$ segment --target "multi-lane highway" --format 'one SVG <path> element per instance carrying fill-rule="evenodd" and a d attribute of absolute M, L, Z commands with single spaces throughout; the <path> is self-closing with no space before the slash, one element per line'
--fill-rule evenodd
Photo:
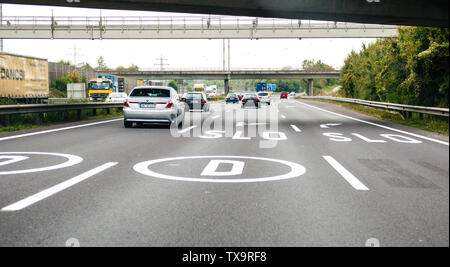
<path fill-rule="evenodd" d="M 239 105 L 213 104 L 211 113 L 190 113 L 182 129 L 143 126 L 129 129 L 124 128 L 122 119 L 85 122 L 17 133 L 0 135 L 0 246 L 63 246 L 70 245 L 91 246 L 365 246 L 367 242 L 382 246 L 449 246 L 449 148 L 448 139 L 418 130 L 382 121 L 325 103 L 293 100 L 277 101 L 268 108 L 242 110 Z"/>

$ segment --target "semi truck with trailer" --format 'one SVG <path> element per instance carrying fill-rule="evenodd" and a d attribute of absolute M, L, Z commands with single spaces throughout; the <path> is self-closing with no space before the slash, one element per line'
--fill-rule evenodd
<path fill-rule="evenodd" d="M 48 60 L 44 59 L 20 55 L 2 52 L 0 52 L 0 99 L 12 99 L 20 103 L 43 103 L 44 100 L 49 98 L 49 83 Z"/>

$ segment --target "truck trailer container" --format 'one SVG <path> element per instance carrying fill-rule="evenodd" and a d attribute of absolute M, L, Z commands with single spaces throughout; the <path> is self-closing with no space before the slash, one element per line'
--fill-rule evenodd
<path fill-rule="evenodd" d="M 49 94 L 48 60 L 32 57 L 0 52 L 0 98 L 13 99 L 23 103 L 39 103 L 48 98 Z"/>

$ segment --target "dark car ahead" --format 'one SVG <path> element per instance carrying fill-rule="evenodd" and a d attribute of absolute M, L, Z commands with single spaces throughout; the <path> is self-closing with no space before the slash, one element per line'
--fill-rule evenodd
<path fill-rule="evenodd" d="M 225 102 L 228 104 L 229 103 L 239 103 L 239 99 L 238 95 L 234 94 L 229 94 L 226 98 Z"/>
<path fill-rule="evenodd" d="M 206 95 L 203 93 L 198 93 L 192 92 L 194 93 L 188 93 L 183 96 L 182 101 L 188 106 L 190 111 L 198 110 L 208 112 L 210 108 Z"/>
<path fill-rule="evenodd" d="M 288 99 L 288 92 L 284 91 L 282 93 L 281 91 L 280 98 L 283 99 Z"/>
<path fill-rule="evenodd" d="M 242 108 L 248 107 L 249 106 L 253 106 L 257 108 L 261 107 L 260 106 L 260 101 L 256 93 L 251 93 L 247 94 L 244 94 L 244 95 L 241 101 L 242 103 Z"/>

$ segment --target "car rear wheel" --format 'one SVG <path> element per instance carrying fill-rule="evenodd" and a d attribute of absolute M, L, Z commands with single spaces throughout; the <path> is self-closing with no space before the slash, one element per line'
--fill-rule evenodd
<path fill-rule="evenodd" d="M 127 128 L 131 128 L 132 126 L 132 122 L 126 121 L 124 121 L 124 127 Z"/>

